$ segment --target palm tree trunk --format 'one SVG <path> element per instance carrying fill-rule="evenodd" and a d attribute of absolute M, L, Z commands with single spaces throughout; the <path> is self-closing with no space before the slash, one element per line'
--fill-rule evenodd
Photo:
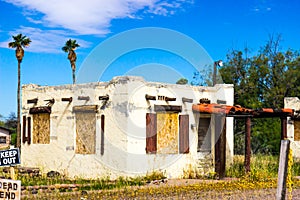
<path fill-rule="evenodd" d="M 75 69 L 72 69 L 73 83 L 74 85 L 75 83 L 76 80 L 75 79 Z"/>
<path fill-rule="evenodd" d="M 20 101 L 21 84 L 21 61 L 18 60 L 18 80 L 17 97 L 17 130 L 16 147 L 19 148 L 21 147 L 21 131 L 20 114 L 20 106 L 21 108 Z"/>

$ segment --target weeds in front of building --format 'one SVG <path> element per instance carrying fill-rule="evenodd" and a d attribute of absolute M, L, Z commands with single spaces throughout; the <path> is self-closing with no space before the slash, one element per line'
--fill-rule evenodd
<path fill-rule="evenodd" d="M 156 180 L 163 180 L 166 178 L 163 172 L 154 172 L 150 173 L 145 176 L 131 178 L 129 177 L 120 177 L 115 180 L 111 180 L 108 176 L 103 178 L 94 180 L 81 178 L 69 179 L 61 175 L 50 178 L 44 175 L 36 177 L 20 175 L 18 179 L 22 181 L 23 188 L 32 188 L 24 194 L 24 199 L 31 199 L 34 195 L 36 199 L 42 199 L 49 196 L 53 199 L 69 199 L 84 198 L 88 199 L 119 198 L 137 198 L 141 199 L 150 197 L 153 198 L 174 197 L 174 198 L 192 195 L 203 198 L 206 197 L 213 198 L 219 196 L 224 197 L 232 195 L 248 195 L 263 195 L 258 192 L 264 190 L 264 195 L 273 193 L 269 190 L 276 188 L 277 184 L 278 164 L 279 156 L 256 155 L 251 157 L 251 172 L 245 174 L 244 163 L 244 156 L 235 156 L 233 164 L 226 170 L 226 180 L 212 180 L 214 176 L 207 177 L 208 181 L 202 181 L 191 184 L 171 185 L 163 184 L 163 187 L 154 186 L 146 187 L 141 187 L 149 184 Z M 291 170 L 293 178 L 292 189 L 300 188 L 300 179 L 294 178 L 300 174 L 300 161 L 295 159 Z M 51 187 L 46 193 L 43 187 L 36 187 L 38 186 Z M 185 177 L 188 178 L 194 178 L 198 177 L 194 173 L 194 177 Z M 33 194 L 32 192 L 35 187 L 37 191 Z M 71 188 L 64 187 L 69 184 Z M 205 175 L 200 177 L 205 180 Z M 7 176 L 5 173 L 1 175 Z"/>

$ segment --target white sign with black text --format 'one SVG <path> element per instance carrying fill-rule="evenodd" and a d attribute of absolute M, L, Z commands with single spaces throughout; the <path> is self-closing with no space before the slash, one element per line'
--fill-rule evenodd
<path fill-rule="evenodd" d="M 21 198 L 21 182 L 22 181 L 18 180 L 0 179 L 0 200 L 20 200 Z"/>

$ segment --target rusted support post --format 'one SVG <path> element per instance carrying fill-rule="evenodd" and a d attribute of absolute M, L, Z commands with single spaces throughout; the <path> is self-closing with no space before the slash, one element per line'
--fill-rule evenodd
<path fill-rule="evenodd" d="M 286 186 L 288 166 L 288 156 L 290 148 L 290 141 L 288 140 L 281 140 L 280 157 L 278 173 L 278 178 L 277 189 L 276 200 L 284 200 L 286 195 Z"/>
<path fill-rule="evenodd" d="M 283 140 L 287 138 L 287 117 L 281 117 L 281 140 Z"/>
<path fill-rule="evenodd" d="M 248 116 L 245 120 L 245 130 L 246 128 L 245 133 L 245 162 L 244 160 L 245 169 L 246 173 L 250 172 L 250 167 L 251 151 L 251 118 L 249 117 Z"/>

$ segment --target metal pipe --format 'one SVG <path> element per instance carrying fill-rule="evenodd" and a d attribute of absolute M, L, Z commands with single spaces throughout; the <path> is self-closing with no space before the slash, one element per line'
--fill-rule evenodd
<path fill-rule="evenodd" d="M 246 128 L 245 133 L 246 133 L 245 136 L 245 162 L 244 160 L 245 169 L 246 173 L 250 172 L 250 167 L 251 151 L 251 118 L 249 117 L 245 119 L 245 130 Z"/>

